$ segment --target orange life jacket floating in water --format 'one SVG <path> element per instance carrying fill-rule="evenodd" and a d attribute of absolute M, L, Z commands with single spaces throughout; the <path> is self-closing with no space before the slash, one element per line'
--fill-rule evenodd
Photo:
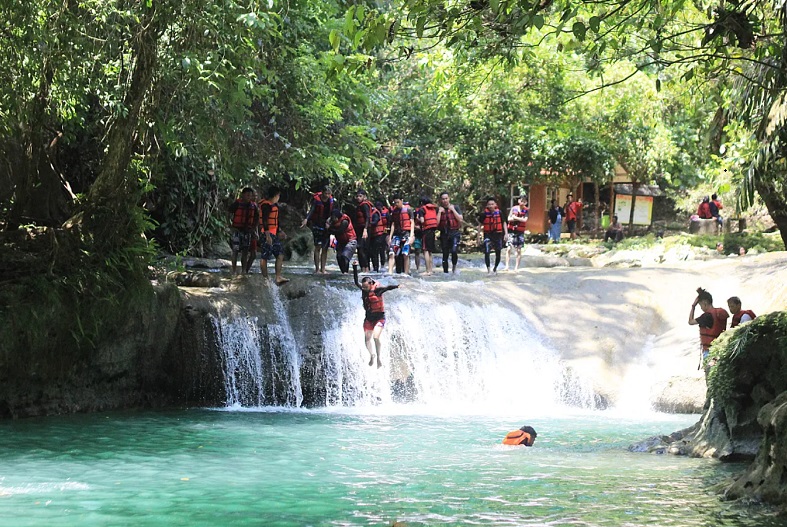
<path fill-rule="evenodd" d="M 521 429 L 509 432 L 503 440 L 502 443 L 508 445 L 519 445 L 532 446 L 537 435 L 535 431 L 532 427 L 526 426 Z"/>

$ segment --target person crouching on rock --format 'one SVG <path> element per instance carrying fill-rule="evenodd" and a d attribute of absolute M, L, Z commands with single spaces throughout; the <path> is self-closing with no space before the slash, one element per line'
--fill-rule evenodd
<path fill-rule="evenodd" d="M 326 229 L 335 236 L 337 245 L 336 248 L 336 256 L 340 271 L 344 274 L 349 272 L 350 263 L 357 246 L 357 237 L 349 216 L 341 212 L 341 209 L 333 209 L 330 219 L 326 223 Z"/>
<path fill-rule="evenodd" d="M 381 287 L 370 277 L 364 277 L 359 283 L 358 276 L 358 267 L 357 263 L 353 263 L 353 274 L 355 285 L 361 289 L 363 305 L 366 313 L 363 325 L 366 347 L 370 354 L 370 359 L 369 366 L 373 366 L 376 355 L 378 369 L 382 366 L 381 359 L 381 347 L 380 336 L 385 324 L 385 316 L 384 305 L 382 295 L 387 291 L 398 288 L 400 285 L 392 285 Z M 374 345 L 375 349 L 372 348 L 372 339 L 374 339 Z"/>
<path fill-rule="evenodd" d="M 712 294 L 701 288 L 697 288 L 698 295 L 692 305 L 688 322 L 691 325 L 699 325 L 701 348 L 700 368 L 703 362 L 707 358 L 711 343 L 722 333 L 726 330 L 727 319 L 729 315 L 726 310 L 719 308 L 714 308 L 713 303 Z M 695 309 L 698 304 L 703 312 L 701 316 L 695 318 Z"/>
<path fill-rule="evenodd" d="M 532 427 L 525 425 L 519 429 L 508 433 L 502 442 L 507 445 L 524 445 L 530 447 L 532 446 L 537 436 L 536 432 Z"/>

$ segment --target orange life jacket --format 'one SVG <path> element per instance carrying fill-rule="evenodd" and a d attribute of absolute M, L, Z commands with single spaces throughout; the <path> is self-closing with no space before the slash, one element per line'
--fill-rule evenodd
<path fill-rule="evenodd" d="M 493 212 L 485 208 L 484 213 L 483 222 L 483 229 L 484 233 L 499 232 L 503 232 L 502 220 L 501 219 L 500 210 L 496 208 Z"/>
<path fill-rule="evenodd" d="M 509 232 L 516 233 L 524 233 L 526 229 L 526 222 L 508 222 L 508 228 Z M 523 206 L 518 206 L 518 210 L 512 212 L 515 217 L 521 218 L 525 218 L 528 213 L 528 208 Z"/>
<path fill-rule="evenodd" d="M 269 199 L 264 199 L 259 202 L 260 209 L 262 210 L 263 206 L 270 206 L 270 211 L 267 215 L 267 217 L 260 216 L 260 222 L 264 232 L 269 232 L 273 235 L 277 234 L 279 226 L 279 210 L 278 203 L 272 203 Z"/>
<path fill-rule="evenodd" d="M 452 210 L 444 208 L 440 218 L 440 221 L 438 227 L 442 230 L 456 231 L 460 229 L 460 224 L 458 219 Z"/>
<path fill-rule="evenodd" d="M 365 200 L 356 206 L 355 215 L 355 224 L 360 228 L 365 228 L 367 220 L 366 216 L 363 211 L 364 204 L 369 207 L 369 212 L 370 217 L 374 208 L 373 204 L 369 200 Z"/>
<path fill-rule="evenodd" d="M 743 315 L 749 315 L 753 321 L 756 317 L 753 311 L 749 310 L 742 310 L 732 316 L 731 329 L 739 325 Z"/>
<path fill-rule="evenodd" d="M 338 220 L 331 225 L 332 229 L 338 228 L 342 222 L 346 220 L 348 222 L 347 227 L 343 232 L 338 232 L 334 230 L 336 239 L 339 244 L 345 245 L 351 241 L 357 239 L 357 237 L 351 221 L 347 214 L 343 214 Z"/>
<path fill-rule="evenodd" d="M 376 237 L 384 235 L 386 233 L 386 229 L 388 225 L 388 210 L 385 206 L 383 209 L 379 210 L 375 208 L 373 210 L 373 220 L 375 213 L 379 218 L 377 223 L 372 225 L 372 236 Z"/>
<path fill-rule="evenodd" d="M 437 207 L 433 204 L 429 203 L 420 207 L 419 210 L 423 218 L 423 221 L 420 227 L 424 230 L 433 229 L 437 227 Z"/>
<path fill-rule="evenodd" d="M 728 314 L 723 308 L 712 308 L 710 312 L 713 317 L 713 326 L 710 328 L 700 328 L 700 340 L 703 349 L 708 349 L 711 344 L 720 334 L 726 330 L 726 319 L 728 318 Z"/>
<path fill-rule="evenodd" d="M 516 430 L 508 433 L 504 439 L 503 439 L 502 443 L 508 445 L 519 445 L 532 446 L 533 442 L 533 439 L 530 434 L 521 430 Z"/>
<path fill-rule="evenodd" d="M 376 294 L 377 283 L 371 285 L 371 288 L 368 292 L 363 290 L 362 295 L 363 305 L 366 312 L 367 316 L 373 313 L 377 314 L 382 313 L 384 314 L 384 305 L 382 296 Z"/>
<path fill-rule="evenodd" d="M 408 205 L 402 205 L 401 208 L 394 207 L 390 213 L 390 220 L 394 227 L 394 231 L 397 233 L 409 233 L 411 229 L 410 209 Z"/>
<path fill-rule="evenodd" d="M 325 221 L 329 218 L 334 206 L 334 197 L 329 198 L 328 203 L 321 201 L 322 193 L 318 192 L 313 195 L 313 204 L 314 208 L 311 216 L 308 222 L 309 225 L 315 225 L 324 228 Z"/>
<path fill-rule="evenodd" d="M 232 227 L 240 229 L 253 229 L 257 226 L 254 225 L 255 221 L 255 213 L 257 209 L 257 205 L 253 202 L 244 203 L 241 199 L 237 199 L 235 203 L 237 207 L 235 209 L 232 220 Z"/>

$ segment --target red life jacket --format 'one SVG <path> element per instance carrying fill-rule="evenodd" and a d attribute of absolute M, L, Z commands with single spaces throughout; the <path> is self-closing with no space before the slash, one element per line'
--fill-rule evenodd
<path fill-rule="evenodd" d="M 257 205 L 253 202 L 244 203 L 241 199 L 237 199 L 235 203 L 236 205 L 232 220 L 232 227 L 239 229 L 252 229 L 256 227 L 254 224 L 255 220 L 254 218 Z"/>
<path fill-rule="evenodd" d="M 485 234 L 495 232 L 503 232 L 503 229 L 501 217 L 499 209 L 492 211 L 485 209 L 483 215 L 484 213 L 483 222 L 483 230 Z"/>
<path fill-rule="evenodd" d="M 355 224 L 360 228 L 365 228 L 368 219 L 370 220 L 374 210 L 376 210 L 371 202 L 367 200 L 365 200 L 357 205 L 355 215 Z M 368 205 L 369 209 L 369 216 L 371 217 L 367 218 L 363 211 L 364 205 Z"/>
<path fill-rule="evenodd" d="M 519 445 L 532 446 L 533 442 L 533 439 L 530 434 L 521 430 L 514 430 L 516 431 L 509 432 L 503 440 L 502 443 L 508 445 Z"/>
<path fill-rule="evenodd" d="M 424 230 L 433 229 L 437 227 L 437 209 L 436 205 L 430 203 L 424 205 L 419 208 L 421 214 L 423 218 L 423 222 L 420 227 Z"/>
<path fill-rule="evenodd" d="M 345 245 L 351 241 L 357 239 L 357 237 L 351 221 L 348 215 L 342 214 L 342 216 L 335 222 L 330 226 L 335 229 L 340 226 L 341 223 L 346 220 L 348 223 L 347 228 L 342 232 L 335 232 L 335 236 L 338 243 Z"/>
<path fill-rule="evenodd" d="M 526 222 L 508 222 L 508 228 L 509 232 L 516 233 L 524 233 L 526 229 Z M 525 218 L 528 213 L 528 208 L 523 206 L 518 206 L 518 210 L 511 212 L 516 217 L 521 218 Z"/>
<path fill-rule="evenodd" d="M 704 202 L 699 205 L 698 209 L 697 214 L 701 219 L 711 219 L 712 217 L 710 210 L 710 206 L 708 202 Z"/>
<path fill-rule="evenodd" d="M 308 223 L 310 225 L 315 225 L 319 227 L 324 228 L 325 221 L 329 218 L 334 206 L 334 197 L 329 198 L 327 203 L 322 201 L 320 192 L 313 194 L 313 203 L 314 209 Z"/>
<path fill-rule="evenodd" d="M 726 330 L 726 321 L 729 315 L 723 308 L 712 308 L 710 312 L 713 317 L 713 326 L 710 328 L 699 327 L 701 344 L 703 349 L 708 349 L 711 344 L 720 334 Z"/>
<path fill-rule="evenodd" d="M 460 224 L 458 219 L 451 209 L 444 208 L 440 218 L 440 221 L 438 227 L 442 230 L 456 231 L 460 229 Z"/>
<path fill-rule="evenodd" d="M 410 209 L 408 205 L 402 205 L 401 208 L 394 207 L 390 212 L 391 222 L 394 226 L 395 233 L 409 233 L 411 229 Z"/>
<path fill-rule="evenodd" d="M 270 206 L 270 211 L 267 215 L 267 217 L 260 216 L 260 222 L 264 232 L 269 232 L 273 235 L 277 234 L 279 226 L 279 210 L 278 203 L 272 203 L 269 199 L 264 199 L 259 202 L 260 210 L 266 205 Z"/>
<path fill-rule="evenodd" d="M 753 321 L 756 317 L 753 311 L 749 310 L 742 310 L 732 316 L 731 329 L 739 325 L 743 315 L 749 315 Z"/>
<path fill-rule="evenodd" d="M 382 296 L 376 294 L 377 283 L 371 285 L 371 289 L 367 292 L 367 291 L 362 292 L 363 305 L 366 312 L 367 316 L 373 313 L 380 313 L 384 314 L 384 305 Z"/>
<path fill-rule="evenodd" d="M 384 207 L 382 211 L 375 208 L 373 210 L 372 220 L 373 218 L 374 220 L 375 214 L 379 217 L 377 223 L 371 226 L 372 233 L 370 234 L 374 237 L 381 236 L 386 233 L 388 209 Z"/>

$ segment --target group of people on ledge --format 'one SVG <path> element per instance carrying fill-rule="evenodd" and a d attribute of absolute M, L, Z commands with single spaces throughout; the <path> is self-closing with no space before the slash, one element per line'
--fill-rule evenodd
<path fill-rule="evenodd" d="M 713 194 L 709 197 L 705 196 L 699 205 L 695 216 L 698 219 L 706 220 L 715 219 L 720 228 L 723 223 L 723 219 L 719 212 L 724 208 L 721 202 L 718 198 L 717 194 Z"/>
<path fill-rule="evenodd" d="M 315 274 L 325 274 L 329 249 L 335 249 L 337 263 L 342 273 L 348 273 L 351 262 L 356 255 L 362 272 L 410 273 L 410 253 L 414 253 L 416 269 L 420 269 L 422 256 L 425 276 L 434 274 L 434 258 L 439 240 L 443 273 L 457 273 L 459 248 L 465 219 L 459 207 L 451 202 L 449 192 L 441 192 L 436 205 L 429 196 L 420 197 L 417 207 L 413 207 L 400 195 L 393 195 L 390 206 L 381 199 L 372 202 L 363 188 L 356 192 L 352 209 L 345 213 L 334 198 L 331 187 L 327 186 L 313 195 L 308 212 L 300 226 L 311 228 L 314 243 L 313 256 Z M 268 260 L 274 259 L 276 284 L 288 282 L 282 275 L 283 251 L 282 242 L 286 237 L 279 224 L 279 189 L 272 187 L 260 201 L 252 188 L 243 188 L 240 197 L 230 206 L 231 226 L 232 274 L 249 273 L 259 250 L 261 272 L 268 277 Z M 494 274 L 500 265 L 503 245 L 507 244 L 505 265 L 508 269 L 511 256 L 515 255 L 515 269 L 519 269 L 529 213 L 526 196 L 520 196 L 507 215 L 502 217 L 496 198 L 486 197 L 484 209 L 478 214 L 487 271 Z"/>
<path fill-rule="evenodd" d="M 727 320 L 732 313 L 731 329 L 741 324 L 754 320 L 756 316 L 754 312 L 748 309 L 744 310 L 740 298 L 736 296 L 730 297 L 727 301 L 730 313 L 722 308 L 714 307 L 712 295 L 703 288 L 698 288 L 696 297 L 691 307 L 688 323 L 699 327 L 700 339 L 700 355 L 699 370 L 705 364 L 706 370 L 714 365 L 707 361 L 710 347 L 713 341 L 727 329 Z M 702 312 L 701 316 L 695 316 L 696 306 L 699 306 Z"/>

